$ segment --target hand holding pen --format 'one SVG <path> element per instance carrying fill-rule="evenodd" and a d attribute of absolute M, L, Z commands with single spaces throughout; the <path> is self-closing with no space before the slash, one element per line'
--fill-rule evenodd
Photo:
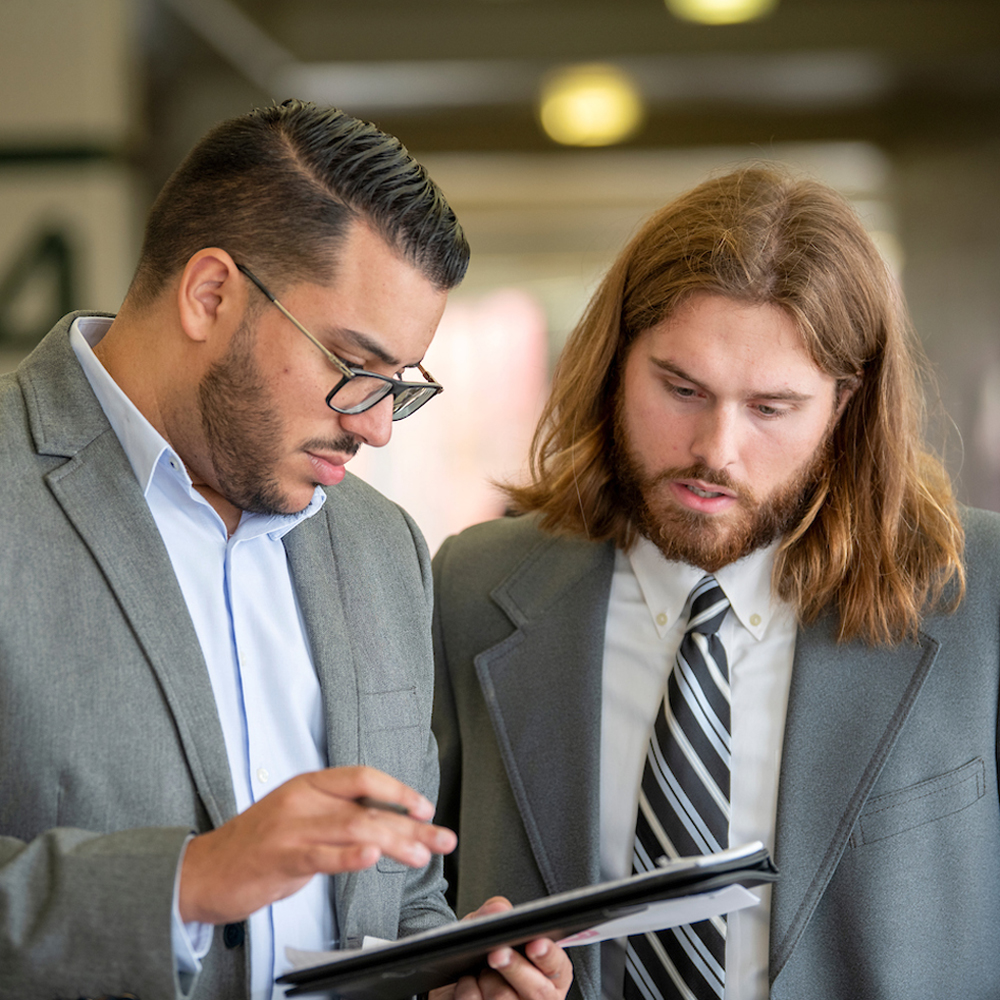
<path fill-rule="evenodd" d="M 220 827 L 190 840 L 182 862 L 179 902 L 182 919 L 212 923 L 226 923 L 241 920 L 259 908 L 291 895 L 317 873 L 331 874 L 368 868 L 384 855 L 417 869 L 426 865 L 434 854 L 448 854 L 458 844 L 454 832 L 432 824 L 434 805 L 422 795 L 387 774 L 361 766 L 314 771 L 293 778 Z"/>

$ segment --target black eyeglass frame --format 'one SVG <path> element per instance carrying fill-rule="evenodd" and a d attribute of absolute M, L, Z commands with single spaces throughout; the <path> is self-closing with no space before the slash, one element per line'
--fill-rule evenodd
<path fill-rule="evenodd" d="M 236 263 L 237 267 L 280 312 L 316 347 L 321 351 L 331 365 L 341 373 L 343 377 L 325 398 L 326 405 L 335 412 L 347 415 L 355 415 L 366 411 L 379 403 L 390 393 L 393 398 L 392 420 L 396 421 L 411 415 L 444 390 L 443 386 L 419 363 L 415 366 L 424 378 L 425 382 L 410 382 L 373 372 L 349 364 L 330 351 L 303 325 L 286 308 L 254 274 L 242 264 Z M 377 391 L 360 403 L 349 407 L 338 407 L 331 400 L 349 381 L 360 376 L 377 380 L 385 384 L 387 388 L 381 392 Z M 406 393 L 413 394 L 407 399 Z"/>

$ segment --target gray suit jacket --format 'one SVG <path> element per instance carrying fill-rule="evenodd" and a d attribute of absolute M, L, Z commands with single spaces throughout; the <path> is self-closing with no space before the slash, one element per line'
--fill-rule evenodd
<path fill-rule="evenodd" d="M 956 614 L 927 617 L 917 642 L 886 648 L 836 643 L 830 617 L 798 632 L 779 785 L 775 859 L 781 874 L 772 901 L 769 973 L 774 1000 L 822 998 L 994 998 L 1000 995 L 1000 815 L 997 780 L 998 683 L 1000 679 L 1000 516 L 970 510 L 966 514 L 968 595 Z M 446 541 L 435 558 L 435 642 L 438 672 L 434 726 L 443 756 L 439 818 L 459 832 L 459 853 L 446 873 L 457 890 L 457 910 L 463 913 L 489 893 L 502 892 L 519 901 L 598 881 L 600 710 L 603 640 L 614 553 L 610 546 L 541 533 L 529 517 L 482 524 Z M 599 959 L 594 948 L 575 952 L 576 988 L 589 1000 L 600 998 Z"/>
<path fill-rule="evenodd" d="M 134 993 L 144 1000 L 179 996 L 171 951 L 170 910 L 178 854 L 188 832 L 209 830 L 234 815 L 235 805 L 224 742 L 206 666 L 168 556 L 131 468 L 69 346 L 67 316 L 15 373 L 0 380 L 0 997 L 24 999 Z M 433 799 L 437 786 L 436 749 L 429 731 L 432 681 L 430 569 L 424 540 L 404 512 L 350 475 L 331 491 L 322 511 L 290 532 L 284 541 L 323 693 L 330 766 L 365 763 L 393 774 Z M 335 906 L 343 945 L 369 934 L 390 938 L 450 919 L 439 863 L 417 872 L 384 858 L 374 869 L 334 879 Z M 209 999 L 247 995 L 246 947 L 226 948 L 220 928 L 192 994 Z"/>

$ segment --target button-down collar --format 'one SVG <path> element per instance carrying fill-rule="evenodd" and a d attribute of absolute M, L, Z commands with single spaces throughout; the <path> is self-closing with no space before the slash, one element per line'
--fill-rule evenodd
<path fill-rule="evenodd" d="M 679 562 L 666 560 L 654 544 L 641 536 L 627 555 L 658 633 L 662 639 L 686 611 L 687 600 L 692 589 L 705 574 L 704 570 Z M 720 569 L 714 576 L 730 601 L 733 612 L 744 627 L 755 639 L 760 640 L 764 635 L 774 610 L 771 599 L 771 576 L 778 543 L 774 543 Z"/>

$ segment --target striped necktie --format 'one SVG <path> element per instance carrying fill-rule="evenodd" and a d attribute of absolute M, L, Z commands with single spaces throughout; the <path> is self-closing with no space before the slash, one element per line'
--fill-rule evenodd
<path fill-rule="evenodd" d="M 654 727 L 640 788 L 633 866 L 635 873 L 654 869 L 657 859 L 712 853 L 728 847 L 730 774 L 730 689 L 726 654 L 717 632 L 729 608 L 729 601 L 713 577 L 707 574 L 692 591 L 690 616 Z M 726 918 L 719 917 L 689 925 L 636 936 L 628 939 L 624 995 L 627 1000 L 713 1000 L 724 997 Z"/>

